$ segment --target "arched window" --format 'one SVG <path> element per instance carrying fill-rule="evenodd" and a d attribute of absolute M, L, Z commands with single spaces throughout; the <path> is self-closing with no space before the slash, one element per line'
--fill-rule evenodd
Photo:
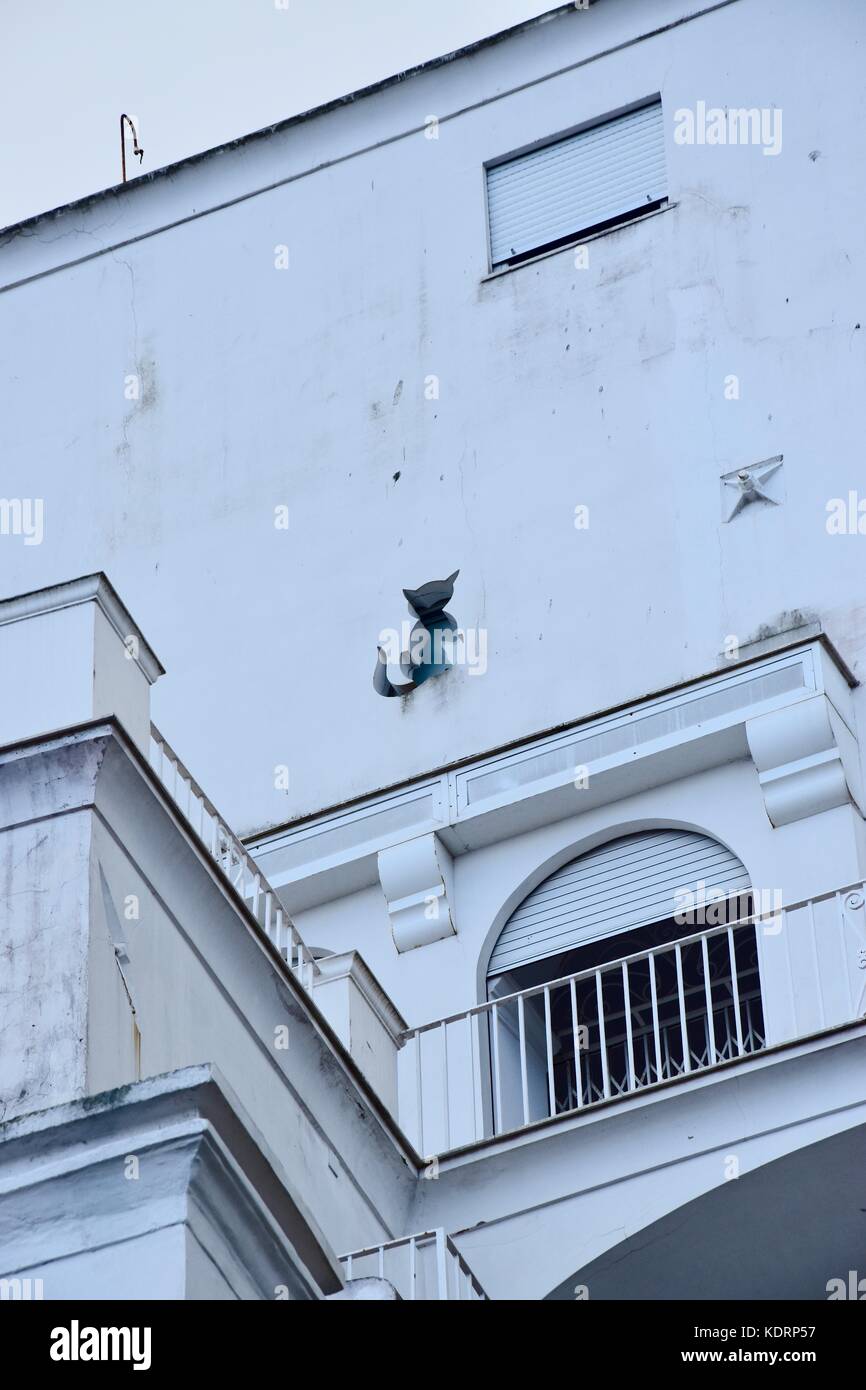
<path fill-rule="evenodd" d="M 532 890 L 512 914 L 494 945 L 487 974 L 488 999 L 502 1001 L 495 1012 L 492 1051 L 500 1060 L 497 1129 L 502 1130 L 756 1051 L 764 1042 L 755 928 L 745 921 L 753 910 L 749 878 L 741 861 L 721 843 L 694 832 L 654 829 L 613 840 L 564 865 Z"/>

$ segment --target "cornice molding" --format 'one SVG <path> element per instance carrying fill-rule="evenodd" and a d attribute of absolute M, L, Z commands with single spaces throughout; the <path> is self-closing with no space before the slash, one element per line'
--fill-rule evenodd
<path fill-rule="evenodd" d="M 187 1224 L 202 1245 L 216 1248 L 224 1277 L 231 1279 L 230 1266 L 265 1299 L 274 1299 L 277 1286 L 287 1286 L 291 1298 L 317 1299 L 343 1287 L 340 1267 L 264 1140 L 216 1068 L 200 1064 L 20 1117 L 0 1126 L 0 1184 L 5 1198 L 0 1210 L 0 1245 L 6 1258 L 25 1268 L 32 1243 L 32 1224 L 23 1218 L 32 1207 L 40 1209 L 40 1255 L 44 1259 L 46 1238 L 53 1240 L 52 1260 L 97 1248 L 103 1238 L 128 1239 L 151 1232 L 154 1224 Z M 116 1183 L 118 1167 L 130 1153 L 137 1155 L 148 1181 Z M 77 1192 L 75 1223 L 68 1222 L 70 1182 Z"/>
<path fill-rule="evenodd" d="M 131 657 L 152 685 L 164 672 L 164 668 L 105 574 L 99 572 L 0 601 L 0 626 L 48 614 L 89 602 L 94 602 L 124 644 L 131 636 L 137 639 L 137 655 Z"/>
<path fill-rule="evenodd" d="M 819 697 L 829 706 L 833 740 L 803 748 L 799 758 L 839 746 L 854 804 L 859 804 L 851 686 L 857 682 L 828 641 L 809 627 L 809 639 L 790 642 L 790 631 L 768 640 L 762 651 L 684 684 L 441 771 L 246 843 L 290 911 L 296 913 L 381 882 L 399 950 L 441 937 L 423 915 L 434 896 L 444 908 L 450 897 L 447 874 L 430 861 L 434 840 L 450 856 L 456 857 L 499 841 L 750 756 L 748 725 Z M 802 808 L 840 796 L 840 769 L 836 767 L 828 784 L 826 772 L 812 775 L 812 794 L 803 793 Z M 760 774 L 794 760 L 794 755 L 772 765 L 761 755 Z M 761 785 L 773 803 L 772 776 Z M 439 928 L 457 919 L 440 911 Z M 791 715 L 794 726 L 809 716 Z"/>

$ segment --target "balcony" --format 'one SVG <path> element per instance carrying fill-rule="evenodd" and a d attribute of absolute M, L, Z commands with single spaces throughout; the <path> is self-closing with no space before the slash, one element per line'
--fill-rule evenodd
<path fill-rule="evenodd" d="M 600 929 L 560 954 L 496 961 L 486 1002 L 450 1012 L 454 976 L 415 969 L 416 1004 L 410 1028 L 356 951 L 314 959 L 262 869 L 150 721 L 149 683 L 159 667 L 141 641 L 138 661 L 128 659 L 132 621 L 103 577 L 96 576 L 0 605 L 0 640 L 28 677 L 9 686 L 3 721 L 4 860 L 8 878 L 4 932 L 12 947 L 4 1000 L 14 1023 L 1 1057 L 0 1093 L 13 1124 L 30 1124 L 30 1112 L 81 1103 L 92 1127 L 96 1094 L 114 1110 L 139 1078 L 169 1078 L 208 1057 L 249 1111 L 248 1144 L 273 1154 L 274 1183 L 316 1210 L 323 1232 L 317 1288 L 339 1299 L 335 1250 L 351 1249 L 352 1297 L 376 1296 L 356 1282 L 381 1272 L 404 1299 L 572 1296 L 576 1284 L 657 1297 L 661 1249 L 668 1296 L 781 1287 L 810 1298 L 833 1271 L 854 1267 L 866 1116 L 862 1084 L 866 1039 L 866 932 L 860 815 L 851 802 L 786 821 L 779 786 L 802 785 L 805 760 L 786 772 L 789 749 L 760 744 L 783 834 L 777 837 L 745 758 L 711 781 L 750 849 L 748 883 L 790 883 L 789 906 L 761 913 L 748 898 L 724 924 L 699 918 L 675 931 L 669 916 L 627 929 L 606 883 L 591 900 Z M 449 960 L 485 960 L 494 924 L 539 862 L 567 864 L 575 830 L 567 824 L 525 845 L 513 834 L 480 865 Z M 691 821 L 696 790 L 682 779 L 650 808 L 650 817 Z M 809 1255 L 784 1281 L 777 1232 L 808 1229 Z M 408 1007 L 413 1002 L 398 948 L 387 983 Z M 442 986 L 435 1022 L 418 1024 L 420 991 Z M 251 1266 L 250 1295 L 269 1297 L 276 1278 Z M 22 1251 L 14 1266 L 42 1278 L 35 1251 Z M 340 1202 L 320 1200 L 334 1178 L 343 1183 Z M 53 678 L 60 650 L 70 678 L 64 688 Z M 820 747 L 808 764 L 816 774 L 830 765 Z M 702 1258 L 708 1228 L 714 1253 L 712 1272 Z M 741 1165 L 736 1185 L 727 1183 L 729 1158 Z"/>
<path fill-rule="evenodd" d="M 740 918 L 496 998 L 459 1013 L 383 1037 L 374 1083 L 419 1156 L 442 1155 L 570 1117 L 717 1070 L 742 1065 L 764 1052 L 862 1020 L 866 1006 L 866 883 L 857 884 Z M 301 984 L 327 1013 L 327 982 L 260 868 L 157 729 L 151 725 L 150 761 L 158 777 L 216 864 L 245 901 L 261 931 L 273 942 Z M 395 1043 L 397 1085 L 380 1081 Z"/>
<path fill-rule="evenodd" d="M 710 1070 L 739 1066 L 770 1048 L 814 1036 L 862 1019 L 866 1002 L 865 884 L 861 884 L 719 925 L 482 1004 L 457 1014 L 405 1031 L 401 1057 L 400 1124 L 420 1154 L 443 1154 L 687 1080 Z"/>
<path fill-rule="evenodd" d="M 861 1021 L 866 1010 L 866 882 L 856 884 L 704 929 L 489 1001 L 430 1023 L 382 1034 L 374 1071 L 358 1058 L 418 1155 L 432 1158 L 546 1125 L 758 1059 L 760 1054 Z M 328 984 L 263 872 L 157 729 L 150 727 L 150 764 L 193 830 L 316 1004 L 328 1014 Z"/>
<path fill-rule="evenodd" d="M 449 1236 L 442 1228 L 405 1237 L 373 1247 L 356 1251 L 339 1258 L 347 1281 L 365 1278 L 388 1279 L 403 1300 L 487 1301 L 486 1294 Z"/>

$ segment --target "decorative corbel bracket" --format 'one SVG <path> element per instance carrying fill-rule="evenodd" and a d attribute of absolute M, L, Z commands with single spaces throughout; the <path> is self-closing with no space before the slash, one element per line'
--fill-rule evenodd
<path fill-rule="evenodd" d="M 747 740 L 757 771 L 767 813 L 773 826 L 778 827 L 851 802 L 861 811 L 857 770 L 858 764 L 856 742 L 852 733 L 825 695 L 820 694 L 782 709 L 745 721 Z"/>
<path fill-rule="evenodd" d="M 456 934 L 452 907 L 453 862 L 449 851 L 432 832 L 379 851 L 378 856 L 379 878 L 386 900 L 395 945 L 399 954 Z"/>

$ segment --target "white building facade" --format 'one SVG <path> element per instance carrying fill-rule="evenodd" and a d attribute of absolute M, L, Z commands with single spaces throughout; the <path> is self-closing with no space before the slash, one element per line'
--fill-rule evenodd
<path fill-rule="evenodd" d="M 551 14 L 370 90 L 2 233 L 4 496 L 0 501 L 0 843 L 5 1047 L 0 1048 L 0 1277 L 43 1282 L 45 1297 L 260 1298 L 820 1298 L 856 1264 L 866 1117 L 866 846 L 862 755 L 866 480 L 861 460 L 864 288 L 857 53 L 865 22 L 856 5 L 793 3 L 603 0 Z M 438 660 L 412 642 L 446 634 Z"/>

